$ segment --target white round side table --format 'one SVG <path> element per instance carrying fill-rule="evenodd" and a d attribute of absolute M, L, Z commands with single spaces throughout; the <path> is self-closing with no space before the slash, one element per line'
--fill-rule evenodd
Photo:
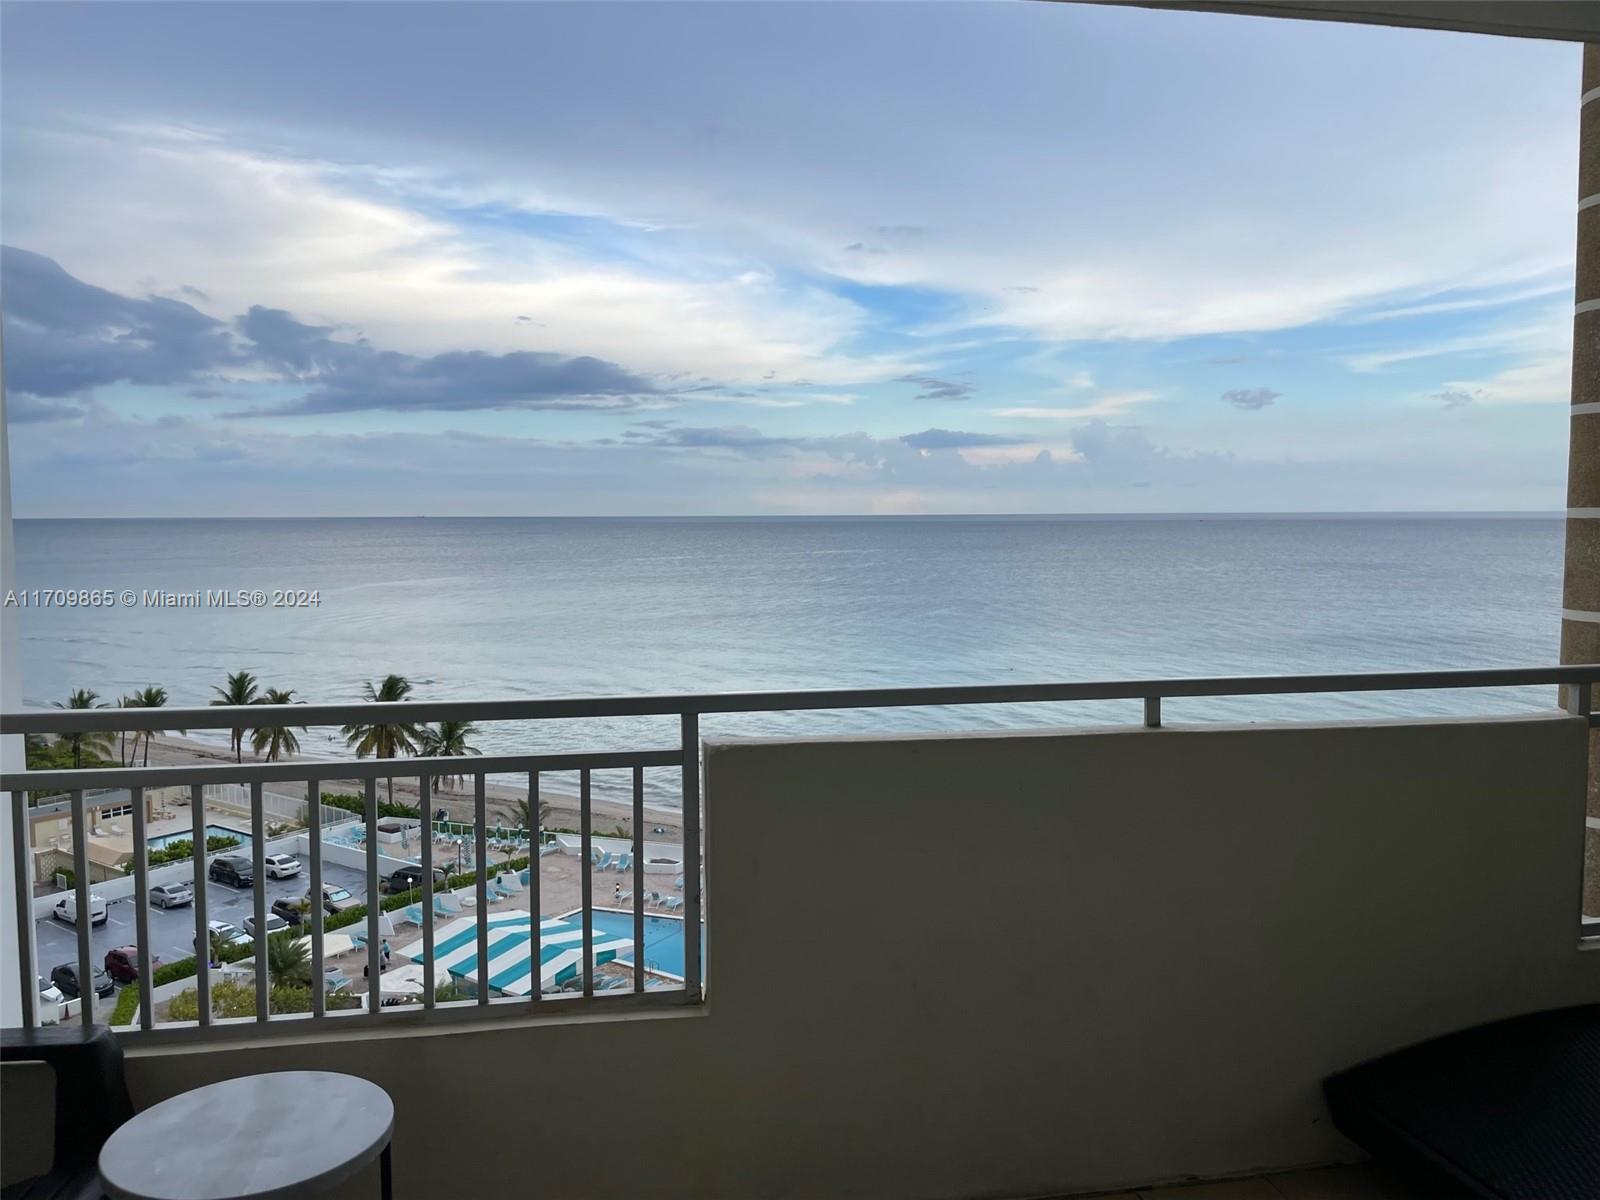
<path fill-rule="evenodd" d="M 107 1193 L 118 1200 L 265 1200 L 313 1195 L 337 1185 L 377 1158 L 380 1162 L 382 1199 L 392 1200 L 390 1148 L 395 1112 L 387 1092 L 367 1080 L 344 1074 L 314 1071 L 268 1073 L 231 1079 L 180 1094 L 135 1115 L 108 1139 L 99 1156 L 99 1175 Z"/>

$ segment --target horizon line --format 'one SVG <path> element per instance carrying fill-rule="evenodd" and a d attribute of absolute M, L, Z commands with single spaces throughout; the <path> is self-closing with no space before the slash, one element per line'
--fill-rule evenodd
<path fill-rule="evenodd" d="M 266 521 L 521 520 L 601 520 L 666 522 L 675 520 L 774 521 L 879 520 L 883 521 L 1008 520 L 1248 519 L 1253 518 L 1308 519 L 1336 517 L 1376 519 L 1402 517 L 1448 519 L 1481 518 L 1566 518 L 1567 509 L 1472 510 L 1468 509 L 1142 511 L 1101 512 L 894 513 L 830 513 L 538 514 L 445 514 L 441 513 L 178 515 L 142 514 L 12 515 L 12 521 Z"/>

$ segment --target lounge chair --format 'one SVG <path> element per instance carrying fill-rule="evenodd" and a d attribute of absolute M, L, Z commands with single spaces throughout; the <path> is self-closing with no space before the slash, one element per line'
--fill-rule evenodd
<path fill-rule="evenodd" d="M 614 859 L 610 851 L 605 851 L 600 859 L 594 866 L 597 871 L 605 871 Z"/>
<path fill-rule="evenodd" d="M 524 887 L 526 883 L 526 871 L 519 875 L 508 873 L 499 876 L 497 882 L 502 891 L 508 895 L 513 895 Z"/>
<path fill-rule="evenodd" d="M 617 900 L 618 903 L 627 904 L 631 904 L 633 897 L 633 893 L 629 891 L 618 893 Z"/>
<path fill-rule="evenodd" d="M 557 845 L 542 846 L 539 852 L 539 856 L 541 859 L 548 856 L 561 853 L 561 847 Z"/>
<path fill-rule="evenodd" d="M 666 898 L 665 905 L 668 911 L 677 911 L 683 907 L 683 898 L 674 896 Z"/>
<path fill-rule="evenodd" d="M 684 888 L 684 877 L 680 875 L 674 881 L 674 888 L 680 891 Z"/>
<path fill-rule="evenodd" d="M 423 924 L 423 912 L 421 904 L 417 903 L 405 907 L 402 911 L 402 921 L 419 926 Z"/>
<path fill-rule="evenodd" d="M 525 868 L 520 873 L 518 877 L 520 882 L 523 886 L 527 886 L 530 882 L 531 874 L 529 869 Z"/>
<path fill-rule="evenodd" d="M 626 872 L 632 865 L 633 857 L 631 853 L 624 853 L 615 862 L 615 869 L 620 873 Z"/>
<path fill-rule="evenodd" d="M 456 916 L 461 914 L 462 910 L 460 899 L 451 893 L 437 893 L 434 897 L 434 911 L 437 916 Z"/>

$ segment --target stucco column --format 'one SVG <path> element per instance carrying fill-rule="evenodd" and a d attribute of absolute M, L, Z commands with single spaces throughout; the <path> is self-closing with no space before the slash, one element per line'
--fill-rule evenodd
<path fill-rule="evenodd" d="M 1561 658 L 1564 663 L 1600 663 L 1600 44 L 1586 44 L 1583 50 L 1572 386 Z M 1583 910 L 1586 915 L 1600 916 L 1600 733 L 1591 737 Z"/>

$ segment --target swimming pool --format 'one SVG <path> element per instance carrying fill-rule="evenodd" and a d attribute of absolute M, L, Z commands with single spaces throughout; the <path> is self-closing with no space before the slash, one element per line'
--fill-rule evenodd
<path fill-rule="evenodd" d="M 647 914 L 644 919 L 645 964 L 647 968 L 682 978 L 684 974 L 684 924 L 683 919 Z M 596 909 L 592 914 L 592 923 L 597 935 L 633 938 L 633 917 L 631 913 Z M 703 977 L 704 953 L 702 944 L 701 960 Z"/>
<path fill-rule="evenodd" d="M 252 843 L 250 835 L 239 830 L 216 824 L 207 824 L 206 829 L 207 838 L 225 836 L 237 838 L 240 848 L 247 847 Z M 159 849 L 180 841 L 192 841 L 192 832 L 182 831 L 148 838 L 149 849 Z"/>

